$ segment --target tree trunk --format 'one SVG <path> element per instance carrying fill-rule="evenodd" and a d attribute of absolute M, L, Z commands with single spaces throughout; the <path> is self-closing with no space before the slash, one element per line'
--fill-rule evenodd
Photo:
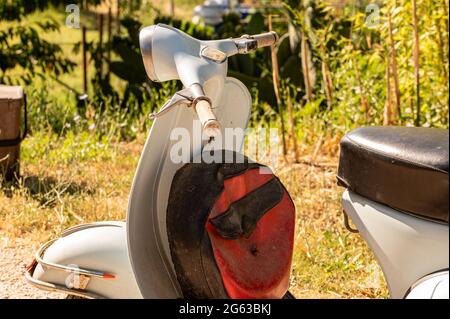
<path fill-rule="evenodd" d="M 134 10 L 134 5 L 133 1 L 134 2 L 133 0 L 129 0 L 129 14 L 131 14 Z"/>
<path fill-rule="evenodd" d="M 332 107 L 333 95 L 332 82 L 328 67 L 325 61 L 322 60 L 322 72 L 324 84 L 327 100 L 328 109 Z"/>
<path fill-rule="evenodd" d="M 102 74 L 103 68 L 103 46 L 102 48 L 103 42 L 103 14 L 99 14 L 98 17 L 98 24 L 99 40 L 98 47 L 99 45 L 98 56 L 99 65 L 98 74 L 99 78 L 102 78 L 103 72 Z"/>
<path fill-rule="evenodd" d="M 448 21 L 449 17 L 448 8 L 448 2 L 447 0 L 443 0 L 442 2 L 442 6 L 444 11 L 444 16 L 445 16 L 444 20 L 446 28 L 445 46 L 447 49 L 449 45 L 449 28 Z"/>
<path fill-rule="evenodd" d="M 107 64 L 107 70 L 106 79 L 109 84 L 110 76 L 110 69 L 111 55 L 111 51 L 112 23 L 112 12 L 111 7 L 108 8 L 107 21 L 107 54 L 106 58 Z"/>
<path fill-rule="evenodd" d="M 121 27 L 120 19 L 120 15 L 121 5 L 120 7 L 121 0 L 117 0 L 116 7 L 116 33 L 119 34 L 120 34 L 120 25 Z"/>
<path fill-rule="evenodd" d="M 444 39 L 441 28 L 441 17 L 437 17 L 433 19 L 437 34 L 436 43 L 438 46 L 438 50 L 441 61 L 440 62 L 442 75 L 447 83 L 449 81 L 448 70 L 447 71 L 448 56 L 446 52 L 446 47 L 444 43 Z M 446 29 L 446 33 L 448 36 L 448 32 Z M 447 21 L 447 18 L 445 18 L 445 21 Z"/>
<path fill-rule="evenodd" d="M 330 23 L 329 23 L 325 31 L 325 33 L 322 40 L 321 41 L 319 53 L 321 61 L 322 70 L 322 74 L 327 101 L 328 108 L 332 108 L 333 96 L 333 86 L 332 79 L 328 64 L 327 51 L 326 45 L 327 41 L 327 36 L 329 32 L 330 28 L 332 24 Z"/>
<path fill-rule="evenodd" d="M 395 98 L 395 105 L 396 117 L 397 115 L 399 121 L 401 121 L 401 112 L 400 97 L 398 77 L 398 69 L 397 65 L 396 54 L 395 43 L 393 35 L 392 26 L 391 13 L 389 9 L 388 18 L 388 22 L 389 34 L 390 44 L 391 56 L 392 70 L 393 82 Z"/>
<path fill-rule="evenodd" d="M 304 81 L 307 100 L 309 102 L 313 101 L 312 100 L 312 88 L 310 72 L 309 59 L 310 58 L 308 53 L 309 49 L 307 44 L 305 32 L 301 31 L 301 56 L 303 72 Z"/>
<path fill-rule="evenodd" d="M 385 60 L 386 64 L 386 101 L 384 111 L 383 125 L 390 125 L 391 123 L 392 110 L 391 101 L 391 94 L 390 73 L 390 67 L 389 60 L 387 52 L 386 51 L 386 56 Z"/>
<path fill-rule="evenodd" d="M 174 19 L 175 15 L 175 2 L 174 0 L 170 0 L 170 13 L 171 17 L 173 17 Z"/>
<path fill-rule="evenodd" d="M 418 30 L 417 11 L 417 7 L 416 0 L 412 0 L 412 11 L 413 25 L 414 47 L 413 51 L 414 67 L 415 78 L 416 98 L 416 111 L 415 126 L 420 126 L 421 122 L 421 111 L 420 88 L 420 83 L 419 48 L 419 39 Z"/>
<path fill-rule="evenodd" d="M 369 118 L 369 112 L 370 110 L 366 92 L 362 82 L 360 74 L 359 67 L 356 63 L 353 63 L 357 82 L 360 89 L 361 101 L 361 110 L 364 112 L 365 116 L 365 123 L 368 124 L 370 119 Z M 352 49 L 354 49 L 353 46 L 352 44 Z"/>
<path fill-rule="evenodd" d="M 86 94 L 87 94 L 87 65 L 86 46 L 86 27 L 84 26 L 82 26 L 82 56 L 83 76 L 83 93 Z"/>
<path fill-rule="evenodd" d="M 294 160 L 297 164 L 299 162 L 298 153 L 298 148 L 297 137 L 295 131 L 295 122 L 293 112 L 291 96 L 291 91 L 288 86 L 287 89 L 287 103 L 289 116 L 290 122 L 290 132 L 291 138 L 293 142 L 294 154 Z"/>
<path fill-rule="evenodd" d="M 279 74 L 278 63 L 275 45 L 274 44 L 271 48 L 272 73 L 274 90 L 276 98 L 277 106 L 280 116 L 281 125 L 283 156 L 285 157 L 287 153 L 284 122 L 284 118 L 281 100 L 279 90 Z M 272 17 L 270 14 L 268 18 L 268 23 L 269 31 L 273 30 L 272 29 Z"/>

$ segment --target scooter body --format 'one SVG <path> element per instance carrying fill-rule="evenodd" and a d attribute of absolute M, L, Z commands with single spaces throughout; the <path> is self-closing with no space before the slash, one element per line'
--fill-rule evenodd
<path fill-rule="evenodd" d="M 183 143 L 190 151 L 187 161 L 198 156 L 207 142 L 198 143 L 201 126 L 195 125 L 196 115 L 192 109 L 182 105 L 168 111 L 164 116 L 155 119 L 145 144 L 135 175 L 129 199 L 127 222 L 106 222 L 87 224 L 69 229 L 57 240 L 45 245 L 36 254 L 37 260 L 27 273 L 28 281 L 39 288 L 66 293 L 72 295 L 87 298 L 182 298 L 177 282 L 170 256 L 165 225 L 165 215 L 169 191 L 174 174 L 185 162 L 173 163 L 170 152 L 174 144 Z M 247 126 L 251 108 L 251 96 L 244 84 L 233 78 L 226 78 L 222 96 L 215 107 L 215 113 L 222 126 L 222 130 L 235 128 L 239 132 L 244 132 Z M 114 276 L 91 276 L 88 272 L 89 281 L 83 286 L 73 286 L 74 281 L 84 282 L 83 274 L 74 274 L 74 270 L 66 267 L 110 274 Z M 233 144 L 224 143 L 219 147 L 239 152 L 244 142 L 244 134 L 237 134 Z M 178 128 L 188 139 L 181 140 L 172 134 L 172 128 Z M 215 88 L 211 86 L 207 89 L 214 96 Z M 48 264 L 55 264 L 61 267 L 52 267 Z"/>
<path fill-rule="evenodd" d="M 347 189 L 343 195 L 342 206 L 374 254 L 384 274 L 387 283 L 391 298 L 417 298 L 421 299 L 448 298 L 449 294 L 448 286 L 449 282 L 449 226 L 406 214 L 361 196 Z"/>
<path fill-rule="evenodd" d="M 169 192 L 173 176 L 182 165 L 197 157 L 205 150 L 221 149 L 239 152 L 243 144 L 252 102 L 247 88 L 238 80 L 227 77 L 227 57 L 239 53 L 245 54 L 260 47 L 273 44 L 277 39 L 276 34 L 270 33 L 242 38 L 211 41 L 199 41 L 172 27 L 160 24 L 144 28 L 140 34 L 141 50 L 147 74 L 153 81 L 181 80 L 185 89 L 175 94 L 153 117 L 154 121 L 143 150 L 132 185 L 126 222 L 107 222 L 78 226 L 70 229 L 59 238 L 44 245 L 36 254 L 35 259 L 28 269 L 26 277 L 30 283 L 40 288 L 64 292 L 75 296 L 89 298 L 177 298 L 182 297 L 172 265 L 167 237 L 165 218 Z M 221 139 L 228 131 L 234 132 L 231 144 Z M 173 151 L 175 145 L 183 150 L 181 158 Z"/>
<path fill-rule="evenodd" d="M 373 252 L 383 272 L 392 298 L 449 298 L 449 209 L 448 192 L 449 186 L 448 171 L 449 141 L 448 130 L 432 128 L 397 127 L 362 127 L 354 130 L 346 134 L 341 141 L 339 167 L 337 176 L 338 184 L 345 187 L 342 199 L 342 204 L 347 228 L 351 231 L 359 233 Z M 354 230 L 348 221 L 349 217 L 357 229 Z"/>

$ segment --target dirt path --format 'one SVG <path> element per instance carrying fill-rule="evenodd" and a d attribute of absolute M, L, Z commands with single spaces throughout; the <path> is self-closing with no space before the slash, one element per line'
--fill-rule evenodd
<path fill-rule="evenodd" d="M 24 277 L 25 265 L 31 260 L 33 255 L 38 247 L 38 244 L 34 243 L 30 239 L 24 238 L 11 239 L 1 232 L 0 233 L 0 299 L 10 299 L 25 298 L 30 299 L 61 298 L 65 298 L 66 295 L 44 291 L 36 288 L 27 283 Z"/>

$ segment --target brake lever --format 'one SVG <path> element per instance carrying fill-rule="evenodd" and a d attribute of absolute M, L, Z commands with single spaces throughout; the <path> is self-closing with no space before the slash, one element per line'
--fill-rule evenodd
<path fill-rule="evenodd" d="M 254 52 L 258 48 L 257 41 L 250 36 L 245 34 L 246 35 L 243 35 L 239 38 L 234 39 L 237 49 L 239 54 L 247 54 L 251 52 Z"/>
<path fill-rule="evenodd" d="M 236 45 L 239 54 L 247 54 L 255 51 L 259 48 L 270 46 L 275 44 L 278 40 L 278 35 L 273 30 L 269 32 L 255 35 L 249 35 L 245 34 L 239 38 L 233 39 Z"/>
<path fill-rule="evenodd" d="M 172 108 L 181 104 L 185 104 L 189 105 L 194 101 L 194 97 L 190 89 L 186 88 L 182 90 L 175 93 L 161 108 L 158 112 L 154 112 L 148 115 L 150 119 L 155 119 L 165 114 L 171 110 Z"/>

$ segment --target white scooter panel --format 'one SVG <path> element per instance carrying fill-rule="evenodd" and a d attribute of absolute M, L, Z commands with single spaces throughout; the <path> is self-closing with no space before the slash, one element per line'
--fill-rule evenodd
<path fill-rule="evenodd" d="M 188 158 L 194 158 L 201 154 L 202 148 L 207 141 L 202 144 L 193 145 L 194 134 L 198 134 L 193 127 L 193 122 L 198 118 L 193 110 L 182 105 L 174 108 L 167 113 L 155 120 L 148 137 L 138 165 L 130 196 L 127 218 L 127 226 L 128 246 L 132 267 L 142 294 L 144 298 L 178 298 L 182 297 L 171 260 L 166 229 L 166 209 L 172 180 L 175 173 L 184 163 L 174 163 L 170 157 L 171 148 L 180 140 L 170 140 L 174 128 L 184 128 L 189 134 L 190 153 Z M 222 136 L 226 128 L 237 128 L 246 130 L 251 109 L 251 97 L 245 85 L 233 78 L 226 78 L 223 96 L 213 103 L 215 113 L 222 126 Z M 240 152 L 244 141 L 244 135 L 235 144 L 229 145 L 224 144 L 222 148 Z M 205 83 L 205 91 L 208 96 L 214 96 L 214 88 Z"/>

